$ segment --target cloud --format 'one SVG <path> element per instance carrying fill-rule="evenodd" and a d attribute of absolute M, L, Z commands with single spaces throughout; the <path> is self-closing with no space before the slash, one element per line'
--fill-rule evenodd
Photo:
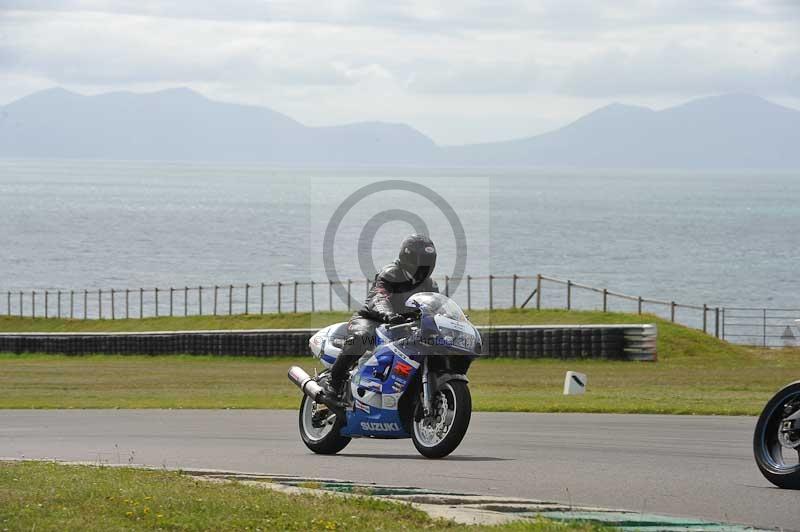
<path fill-rule="evenodd" d="M 770 95 L 800 95 L 798 79 L 800 72 L 800 47 L 785 49 L 777 47 L 770 48 L 734 39 L 728 46 L 714 47 L 702 42 L 674 41 L 659 47 L 631 50 L 616 48 L 596 53 L 572 65 L 564 77 L 560 90 L 565 93 L 585 97 L 617 97 L 651 95 L 680 95 L 686 97 L 712 93 L 743 92 Z"/>
<path fill-rule="evenodd" d="M 592 31 L 613 28 L 622 23 L 655 25 L 680 23 L 690 19 L 715 21 L 780 20 L 800 16 L 800 8 L 795 0 L 675 0 L 655 2 L 648 0 L 633 0 L 622 3 L 587 0 L 541 0 L 534 2 L 527 0 L 445 0 L 433 3 L 426 0 L 410 0 L 391 2 L 377 2 L 370 0 L 331 0 L 324 2 L 309 0 L 229 0 L 222 4 L 214 0 L 175 1 L 133 0 L 4 0 L 5 10 L 89 12 L 214 20 L 312 23 L 418 29 L 490 29 L 531 28 L 539 30 L 566 31 L 583 30 Z"/>
<path fill-rule="evenodd" d="M 292 49 L 286 45 L 294 29 L 283 24 L 264 27 L 241 26 L 230 23 L 209 21 L 200 23 L 135 16 L 115 16 L 103 13 L 80 13 L 49 17 L 27 14 L 6 17 L 0 24 L 5 38 L 0 45 L 0 68 L 31 73 L 45 73 L 58 83 L 100 84 L 138 82 L 212 81 L 233 80 L 294 85 L 338 85 L 352 83 L 347 73 L 331 62 L 308 57 L 306 51 Z M 321 31 L 305 32 L 321 40 L 325 38 Z"/>
<path fill-rule="evenodd" d="M 439 61 L 408 68 L 412 72 L 407 82 L 408 89 L 415 92 L 438 94 L 468 94 L 481 95 L 527 93 L 536 92 L 539 78 L 539 70 L 534 61 L 522 59 L 518 61 L 476 61 L 454 64 Z"/>

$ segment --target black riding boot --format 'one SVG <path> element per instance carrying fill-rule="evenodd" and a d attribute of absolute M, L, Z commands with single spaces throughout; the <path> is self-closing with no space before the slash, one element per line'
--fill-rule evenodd
<path fill-rule="evenodd" d="M 332 394 L 336 399 L 340 399 L 343 395 L 344 384 L 349 370 L 367 350 L 375 346 L 375 328 L 379 323 L 357 315 L 350 319 L 348 326 L 348 336 L 340 353 L 330 371 L 331 377 L 325 394 Z"/>
<path fill-rule="evenodd" d="M 330 372 L 331 377 L 326 386 L 326 394 L 338 399 L 342 398 L 344 389 L 344 385 L 348 372 L 354 363 L 362 356 L 358 354 L 345 354 L 343 351 L 337 358 Z"/>

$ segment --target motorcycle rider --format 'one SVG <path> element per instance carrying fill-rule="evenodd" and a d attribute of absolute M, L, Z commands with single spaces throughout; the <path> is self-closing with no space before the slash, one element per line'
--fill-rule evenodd
<path fill-rule="evenodd" d="M 348 334 L 341 352 L 331 369 L 331 377 L 326 387 L 326 394 L 339 400 L 343 394 L 343 386 L 349 370 L 366 351 L 375 345 L 376 339 L 375 329 L 382 323 L 395 324 L 405 323 L 411 313 L 404 303 L 411 295 L 421 292 L 438 292 L 438 285 L 430 278 L 436 263 L 437 254 L 434 244 L 429 237 L 419 234 L 411 234 L 402 241 L 398 259 L 384 267 L 376 276 L 363 306 L 353 315 L 348 324 Z"/>

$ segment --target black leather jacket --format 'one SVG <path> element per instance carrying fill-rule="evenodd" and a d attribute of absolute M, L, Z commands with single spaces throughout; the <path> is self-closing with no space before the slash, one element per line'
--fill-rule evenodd
<path fill-rule="evenodd" d="M 439 292 L 437 283 L 429 277 L 420 283 L 414 282 L 395 261 L 385 267 L 377 274 L 363 306 L 357 314 L 364 318 L 382 321 L 388 321 L 392 314 L 410 311 L 405 305 L 405 301 L 412 295 L 420 292 Z"/>

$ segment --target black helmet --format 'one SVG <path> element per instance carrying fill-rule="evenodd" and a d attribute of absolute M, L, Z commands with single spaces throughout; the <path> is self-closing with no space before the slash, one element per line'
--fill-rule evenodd
<path fill-rule="evenodd" d="M 399 265 L 416 283 L 420 283 L 430 276 L 435 266 L 437 255 L 435 247 L 432 241 L 426 236 L 419 234 L 412 234 L 405 238 L 401 246 L 399 257 Z"/>

